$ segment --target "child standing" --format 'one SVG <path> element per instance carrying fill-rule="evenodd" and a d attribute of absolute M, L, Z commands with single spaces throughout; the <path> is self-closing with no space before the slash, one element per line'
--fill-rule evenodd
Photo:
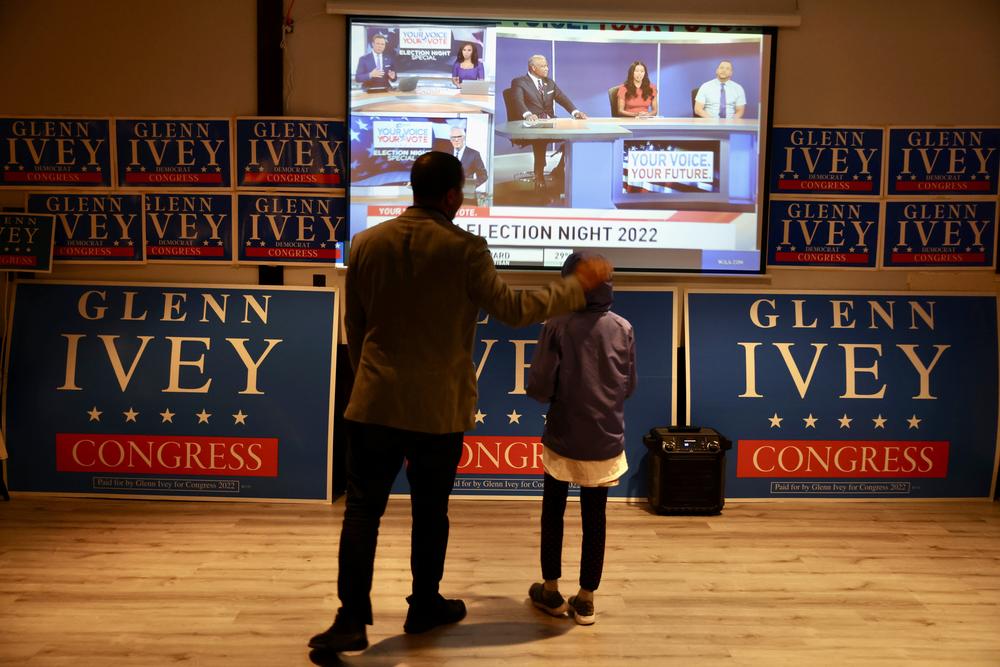
<path fill-rule="evenodd" d="M 608 491 L 628 469 L 624 448 L 624 400 L 633 393 L 636 383 L 634 339 L 631 323 L 611 311 L 613 288 L 610 280 L 588 293 L 584 309 L 546 321 L 532 360 L 526 392 L 538 401 L 550 403 L 543 435 L 544 490 L 541 523 L 541 566 L 544 583 L 534 583 L 528 593 L 535 607 L 558 617 L 571 610 L 577 623 L 584 625 L 595 623 L 594 596 L 602 577 L 606 530 L 606 505 Z M 559 592 L 564 514 L 570 482 L 580 484 L 583 533 L 578 594 L 566 601 Z M 572 253 L 565 262 L 561 274 L 566 277 L 587 253 Z"/>

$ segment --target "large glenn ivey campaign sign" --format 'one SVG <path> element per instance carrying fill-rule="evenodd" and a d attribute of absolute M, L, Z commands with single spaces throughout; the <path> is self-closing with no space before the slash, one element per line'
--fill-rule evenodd
<path fill-rule="evenodd" d="M 735 443 L 728 461 L 726 488 L 728 497 L 824 497 L 983 498 L 991 496 L 997 468 L 998 356 L 996 296 L 916 293 L 722 292 L 691 290 L 686 295 L 686 324 L 689 422 L 714 427 Z"/>
<path fill-rule="evenodd" d="M 55 283 L 17 282 L 8 342 L 4 413 L 9 456 L 8 477 L 11 490 L 29 492 L 225 499 L 329 500 L 333 391 L 338 293 L 329 289 L 274 287 Z"/>
<path fill-rule="evenodd" d="M 548 405 L 537 402 L 524 393 L 534 349 L 541 331 L 541 324 L 515 329 L 485 315 L 477 327 L 474 352 L 478 381 L 478 401 L 474 429 L 466 433 L 454 488 L 455 494 L 479 497 L 541 497 L 543 487 L 542 436 Z M 675 290 L 650 291 L 616 290 L 612 310 L 631 322 L 634 330 L 638 379 L 635 392 L 625 403 L 625 449 L 629 470 L 609 493 L 612 498 L 645 498 L 648 494 L 648 462 L 642 437 L 651 427 L 668 425 L 675 421 L 676 409 L 674 391 L 676 350 L 678 337 Z M 393 487 L 394 493 L 407 493 L 408 487 L 404 472 L 400 474 Z"/>

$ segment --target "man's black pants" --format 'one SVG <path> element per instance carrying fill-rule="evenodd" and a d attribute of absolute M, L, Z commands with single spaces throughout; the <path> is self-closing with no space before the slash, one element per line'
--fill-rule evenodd
<path fill-rule="evenodd" d="M 351 437 L 347 453 L 347 498 L 339 549 L 338 593 L 345 614 L 356 621 L 368 624 L 373 623 L 370 594 L 380 520 L 384 512 L 392 484 L 405 460 L 407 464 L 406 473 L 410 486 L 412 522 L 411 539 L 412 603 L 435 598 L 443 572 L 449 532 L 448 503 L 462 449 L 463 433 L 433 434 L 408 431 L 370 424 L 351 423 Z"/>

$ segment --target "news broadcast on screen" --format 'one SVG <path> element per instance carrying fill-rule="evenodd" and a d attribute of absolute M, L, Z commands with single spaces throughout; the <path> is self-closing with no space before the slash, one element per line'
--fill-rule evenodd
<path fill-rule="evenodd" d="M 351 17 L 349 21 L 349 235 L 398 216 L 410 204 L 409 171 L 416 157 L 429 150 L 450 152 L 461 160 L 466 174 L 465 203 L 453 222 L 488 241 L 496 266 L 511 269 L 558 269 L 572 251 L 590 249 L 606 255 L 620 272 L 761 273 L 764 164 L 772 35 L 762 28 L 687 26 Z"/>

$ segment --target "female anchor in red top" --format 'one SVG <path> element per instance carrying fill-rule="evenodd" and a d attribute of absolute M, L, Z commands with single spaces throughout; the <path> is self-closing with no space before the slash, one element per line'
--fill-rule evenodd
<path fill-rule="evenodd" d="M 646 117 L 658 115 L 658 103 L 657 90 L 650 82 L 646 65 L 640 61 L 634 61 L 630 67 L 625 82 L 619 87 L 617 97 L 618 115 L 630 117 Z"/>

